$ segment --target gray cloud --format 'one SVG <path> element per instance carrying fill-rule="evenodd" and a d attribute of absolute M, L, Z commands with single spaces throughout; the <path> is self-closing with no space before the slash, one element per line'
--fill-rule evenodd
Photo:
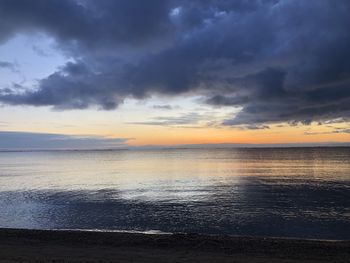
<path fill-rule="evenodd" d="M 10 68 L 14 65 L 13 64 L 5 61 L 0 61 L 0 68 Z"/>
<path fill-rule="evenodd" d="M 248 125 L 244 125 L 242 128 L 242 129 L 251 130 L 259 130 L 270 129 L 270 127 L 266 125 L 259 125 L 252 124 Z"/>
<path fill-rule="evenodd" d="M 0 61 L 0 68 L 2 68 L 7 69 L 13 72 L 18 72 L 18 68 L 16 64 L 10 62 L 4 61 Z"/>
<path fill-rule="evenodd" d="M 168 110 L 170 110 L 174 108 L 170 105 L 153 105 L 154 110 L 155 109 Z"/>
<path fill-rule="evenodd" d="M 128 122 L 128 124 L 144 125 L 159 126 L 167 126 L 184 127 L 188 125 L 195 125 L 199 123 L 199 121 L 203 120 L 204 116 L 197 113 L 191 112 L 193 113 L 189 113 L 178 116 L 172 117 L 171 116 L 167 117 L 159 116 L 161 117 L 155 117 L 151 119 L 153 120 L 138 122 Z"/>
<path fill-rule="evenodd" d="M 0 131 L 0 150 L 27 150 L 40 149 L 44 150 L 63 149 L 97 149 L 116 148 L 125 147 L 128 140 L 131 140 L 128 138 L 107 138 L 99 136 L 75 136 L 59 134 L 36 133 L 26 132 Z"/>
<path fill-rule="evenodd" d="M 350 128 L 335 128 L 334 130 L 325 132 L 311 132 L 307 131 L 303 134 L 308 135 L 313 135 L 328 134 L 332 134 L 345 133 L 349 133 L 350 135 Z"/>
<path fill-rule="evenodd" d="M 103 0 L 99 1 L 47 0 L 28 1 L 24 0 L 3 0 L 0 4 L 0 40 L 5 41 L 17 33 L 43 32 L 56 39 L 59 48 L 74 60 L 38 83 L 38 87 L 26 91 L 0 90 L 0 101 L 6 104 L 19 105 L 52 106 L 59 109 L 84 108 L 95 106 L 107 110 L 114 109 L 127 98 L 144 99 L 157 94 L 172 96 L 183 94 L 204 96 L 207 103 L 224 107 L 238 107 L 242 109 L 237 115 L 225 121 L 225 125 L 260 125 L 283 122 L 308 124 L 313 121 L 326 122 L 336 119 L 350 117 L 350 54 L 348 50 L 350 43 L 350 2 L 346 0 L 333 1 L 329 0 L 303 0 L 229 1 L 222 0 L 188 1 L 163 0 L 141 1 Z"/>
<path fill-rule="evenodd" d="M 45 50 L 36 45 L 33 45 L 32 48 L 33 51 L 38 55 L 42 57 L 49 57 L 51 54 Z"/>

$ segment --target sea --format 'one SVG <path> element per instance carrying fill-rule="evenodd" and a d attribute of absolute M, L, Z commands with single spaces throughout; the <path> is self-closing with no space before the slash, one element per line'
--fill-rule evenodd
<path fill-rule="evenodd" d="M 0 228 L 56 229 L 141 232 L 148 233 L 179 233 L 299 238 L 306 239 L 350 240 L 350 147 L 296 147 L 294 148 L 230 148 L 111 150 L 101 151 L 50 151 L 0 152 Z"/>

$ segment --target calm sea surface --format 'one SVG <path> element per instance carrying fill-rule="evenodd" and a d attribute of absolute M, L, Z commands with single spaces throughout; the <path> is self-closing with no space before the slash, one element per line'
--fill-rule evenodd
<path fill-rule="evenodd" d="M 0 227 L 47 229 L 87 229 L 177 232 L 292 237 L 325 239 L 350 239 L 350 148 L 287 148 L 283 149 L 183 149 L 127 151 L 28 152 L 0 152 Z"/>

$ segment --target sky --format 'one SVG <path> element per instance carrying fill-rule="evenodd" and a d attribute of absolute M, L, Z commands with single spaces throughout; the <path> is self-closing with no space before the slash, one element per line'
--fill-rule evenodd
<path fill-rule="evenodd" d="M 155 145 L 168 146 L 190 144 L 271 144 L 301 144 L 350 143 L 350 2 L 346 0 L 250 0 L 197 0 L 155 0 L 141 1 L 119 0 L 0 0 L 0 149 L 24 149 L 111 148 Z"/>

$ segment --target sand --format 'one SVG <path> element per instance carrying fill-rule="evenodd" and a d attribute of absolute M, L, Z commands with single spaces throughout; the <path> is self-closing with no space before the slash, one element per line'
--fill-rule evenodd
<path fill-rule="evenodd" d="M 0 229 L 0 262 L 350 262 L 350 241 L 326 241 L 271 238 L 221 236 L 214 236 L 191 234 L 154 235 L 146 234 L 130 233 L 71 231 Z"/>

